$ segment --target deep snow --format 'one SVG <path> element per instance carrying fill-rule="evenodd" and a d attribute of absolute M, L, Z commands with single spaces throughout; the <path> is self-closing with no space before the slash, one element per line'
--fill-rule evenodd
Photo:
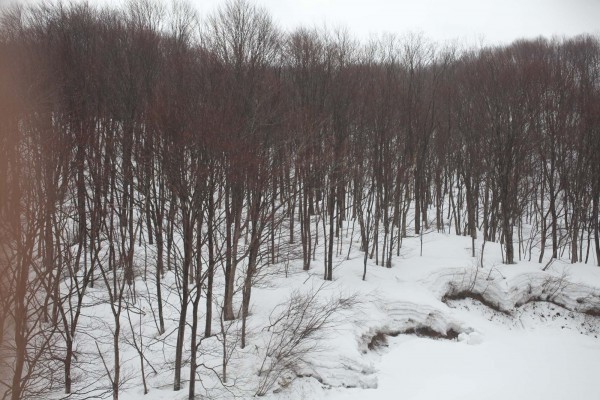
<path fill-rule="evenodd" d="M 600 399 L 600 385 L 596 384 L 600 371 L 600 318 L 576 310 L 597 312 L 600 302 L 600 268 L 579 264 L 572 265 L 558 261 L 542 272 L 544 264 L 521 262 L 515 265 L 502 265 L 499 244 L 486 243 L 483 266 L 470 256 L 470 242 L 467 238 L 428 233 L 424 238 L 423 257 L 419 256 L 419 238 L 405 239 L 401 256 L 391 269 L 370 265 L 366 282 L 361 282 L 362 258 L 358 256 L 341 264 L 335 272 L 335 285 L 370 295 L 372 299 L 361 309 L 363 318 L 355 318 L 345 331 L 331 341 L 329 354 L 315 360 L 322 383 L 310 378 L 298 379 L 279 394 L 271 395 L 272 399 L 403 399 L 407 400 L 428 399 Z M 408 334 L 387 337 L 387 343 L 372 350 L 365 349 L 365 341 L 378 331 L 396 333 L 417 326 L 427 326 L 440 333 L 453 329 L 459 334 L 457 339 L 436 339 Z M 498 311 L 472 298 L 454 300 L 444 299 L 445 295 L 466 291 L 476 294 Z M 349 368 L 335 367 L 336 362 Z"/>
<path fill-rule="evenodd" d="M 308 273 L 301 271 L 300 261 L 290 263 L 287 274 L 274 274 L 253 290 L 251 310 L 249 344 L 246 349 L 233 351 L 229 367 L 229 389 L 223 390 L 215 375 L 220 369 L 220 342 L 215 338 L 207 339 L 201 346 L 201 362 L 216 371 L 202 370 L 202 381 L 211 396 L 222 398 L 251 398 L 260 380 L 257 374 L 269 333 L 265 328 L 274 307 L 285 302 L 292 291 L 311 292 L 321 286 L 320 299 L 356 294 L 360 304 L 336 315 L 317 351 L 307 353 L 291 371 L 283 375 L 265 397 L 271 400 L 327 399 L 401 399 L 406 400 L 429 399 L 600 399 L 600 351 L 600 318 L 592 315 L 600 310 L 600 267 L 556 261 L 544 272 L 544 264 L 522 261 L 514 265 L 502 265 L 500 244 L 488 243 L 480 266 L 481 242 L 477 243 L 477 257 L 471 257 L 470 238 L 429 232 L 423 236 L 423 256 L 420 252 L 421 237 L 404 238 L 400 257 L 394 257 L 392 268 L 377 267 L 370 259 L 366 281 L 362 281 L 363 259 L 356 234 L 350 258 L 346 259 L 348 237 L 341 255 L 336 258 L 333 282 L 322 285 L 322 258 L 317 257 Z M 173 276 L 168 273 L 163 282 L 167 332 L 158 338 L 151 310 L 140 295 L 136 306 L 142 311 L 141 325 L 145 336 L 145 355 L 157 371 L 147 368 L 150 393 L 143 396 L 139 371 L 139 359 L 132 347 L 122 343 L 124 374 L 130 378 L 120 395 L 123 400 L 187 399 L 187 386 L 177 393 L 172 391 L 172 366 L 175 338 L 177 298 Z M 109 329 L 111 316 L 105 303 L 86 307 L 83 324 L 96 330 Z M 93 353 L 95 348 L 90 335 L 80 335 L 78 348 Z M 98 345 L 110 360 L 111 339 Z M 103 297 L 103 289 L 99 287 L 90 291 L 91 299 Z M 230 330 L 230 340 L 236 340 L 237 320 Z M 439 338 L 417 336 L 423 330 L 427 330 Z M 123 322 L 123 337 L 131 336 L 129 326 Z M 139 280 L 136 284 L 139 292 L 147 290 Z M 149 293 L 153 296 L 153 282 L 148 282 Z M 185 367 L 182 376 L 187 377 L 190 371 Z M 140 326 L 134 317 L 134 330 Z M 378 333 L 381 341 L 372 341 Z M 218 316 L 213 325 L 218 330 Z"/>

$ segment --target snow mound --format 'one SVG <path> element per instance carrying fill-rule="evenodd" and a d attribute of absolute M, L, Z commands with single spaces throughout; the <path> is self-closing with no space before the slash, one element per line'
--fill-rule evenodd
<path fill-rule="evenodd" d="M 362 281 L 362 256 L 341 263 L 334 284 L 346 290 L 355 290 L 366 300 L 360 310 L 347 316 L 345 325 L 326 344 L 326 351 L 309 359 L 306 372 L 299 373 L 297 379 L 272 398 L 279 399 L 383 399 L 387 398 L 428 399 L 445 397 L 467 399 L 545 398 L 558 400 L 576 392 L 578 398 L 600 398 L 600 389 L 594 389 L 595 376 L 600 370 L 594 361 L 600 354 L 600 270 L 581 264 L 568 264 L 558 261 L 546 268 L 541 264 L 522 262 L 516 265 L 503 265 L 497 256 L 501 253 L 490 244 L 482 267 L 470 255 L 469 247 L 457 245 L 468 243 L 467 239 L 431 234 L 420 257 L 414 242 L 406 241 L 405 257 L 391 269 L 370 265 L 366 281 Z M 428 253 L 427 245 L 440 250 Z M 575 384 L 580 385 L 576 390 L 570 388 Z M 547 376 L 554 380 L 547 384 Z"/>

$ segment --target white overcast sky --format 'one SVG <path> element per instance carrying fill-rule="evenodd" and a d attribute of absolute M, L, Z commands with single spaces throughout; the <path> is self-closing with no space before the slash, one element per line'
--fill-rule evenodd
<path fill-rule="evenodd" d="M 500 44 L 509 43 L 518 38 L 533 38 L 539 36 L 572 36 L 583 33 L 600 34 L 600 0 L 250 0 L 269 10 L 275 22 L 284 29 L 292 29 L 298 26 L 312 26 L 345 27 L 356 37 L 364 40 L 374 34 L 389 33 L 404 34 L 408 32 L 423 33 L 426 37 L 439 42 L 457 39 L 470 44 Z M 225 0 L 188 0 L 205 16 Z M 118 5 L 124 0 L 87 0 L 91 3 Z M 37 0 L 17 0 L 23 2 L 31 2 Z M 12 0 L 0 0 L 1 4 Z"/>
<path fill-rule="evenodd" d="M 269 9 L 275 20 L 285 28 L 301 25 L 321 25 L 346 27 L 357 37 L 365 39 L 370 35 L 385 32 L 402 34 L 408 32 L 422 32 L 425 36 L 437 41 L 459 39 L 477 43 L 482 37 L 486 44 L 507 43 L 522 37 L 530 38 L 540 36 L 571 36 L 583 33 L 600 33 L 600 0 L 294 0 L 254 0 Z M 219 0 L 194 0 L 203 13 L 218 4 Z"/>

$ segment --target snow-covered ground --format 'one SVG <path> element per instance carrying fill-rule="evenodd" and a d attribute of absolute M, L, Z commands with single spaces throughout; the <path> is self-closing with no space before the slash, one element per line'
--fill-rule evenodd
<path fill-rule="evenodd" d="M 247 348 L 233 350 L 229 366 L 228 390 L 223 390 L 215 377 L 220 371 L 221 358 L 219 337 L 205 339 L 200 348 L 200 362 L 204 363 L 202 382 L 211 396 L 223 398 L 251 398 L 262 380 L 257 374 L 265 358 L 265 347 L 273 331 L 267 327 L 276 307 L 283 307 L 291 293 L 317 293 L 321 301 L 354 295 L 356 304 L 334 315 L 315 348 L 305 353 L 288 371 L 284 371 L 264 397 L 271 400 L 325 399 L 331 400 L 362 399 L 499 399 L 600 399 L 600 316 L 600 267 L 556 261 L 543 270 L 546 264 L 523 261 L 513 265 L 502 265 L 500 244 L 486 243 L 482 264 L 480 241 L 476 258 L 471 257 L 470 238 L 434 233 L 424 235 L 421 255 L 421 237 L 404 238 L 400 257 L 394 257 L 391 269 L 377 266 L 369 259 L 366 281 L 362 281 L 363 259 L 356 237 L 350 257 L 346 259 L 348 238 L 342 253 L 335 262 L 334 281 L 323 285 L 321 258 L 314 261 L 308 273 L 302 271 L 300 262 L 291 262 L 286 274 L 269 275 L 253 292 Z M 124 372 L 131 378 L 120 395 L 121 399 L 187 399 L 187 390 L 172 392 L 172 349 L 175 339 L 177 297 L 173 276 L 165 276 L 167 333 L 145 342 L 147 358 L 157 371 L 147 368 L 149 393 L 145 396 L 140 388 L 139 359 L 131 346 L 123 345 Z M 142 330 L 148 338 L 156 330 L 151 311 L 139 298 L 137 306 L 143 311 Z M 108 320 L 111 315 L 91 307 L 96 320 Z M 239 322 L 232 322 L 228 341 L 235 342 Z M 110 338 L 104 344 L 106 357 L 110 355 Z M 91 344 L 82 339 L 81 348 L 91 348 Z M 92 290 L 101 296 L 102 288 Z M 145 290 L 138 281 L 138 292 Z M 213 325 L 220 330 L 218 318 Z M 148 283 L 150 296 L 153 283 Z"/>
<path fill-rule="evenodd" d="M 361 281 L 362 257 L 357 253 L 355 258 L 340 264 L 335 272 L 335 285 L 342 290 L 356 290 L 367 299 L 352 321 L 332 338 L 327 353 L 315 356 L 314 365 L 319 380 L 312 378 L 297 379 L 279 393 L 271 395 L 272 399 L 480 399 L 600 399 L 600 385 L 596 384 L 600 371 L 600 318 L 592 315 L 600 309 L 600 268 L 587 265 L 556 262 L 543 272 L 544 264 L 524 262 L 514 265 L 502 265 L 499 244 L 487 243 L 482 267 L 470 255 L 470 242 L 467 238 L 428 233 L 424 238 L 423 257 L 420 254 L 419 238 L 405 239 L 401 255 L 391 269 L 370 265 L 366 282 Z M 375 346 L 366 345 L 377 332 L 391 333 Z M 428 328 L 450 338 L 422 336 L 427 332 L 420 328 Z M 467 291 L 479 299 L 463 298 Z"/>

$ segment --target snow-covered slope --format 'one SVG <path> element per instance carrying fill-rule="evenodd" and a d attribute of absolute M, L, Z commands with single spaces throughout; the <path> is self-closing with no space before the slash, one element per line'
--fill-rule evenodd
<path fill-rule="evenodd" d="M 595 315 L 600 309 L 600 268 L 579 264 L 572 265 L 557 261 L 544 270 L 545 264 L 523 262 L 513 265 L 502 265 L 499 244 L 487 243 L 481 266 L 479 249 L 476 259 L 470 257 L 470 242 L 465 238 L 430 233 L 424 240 L 422 257 L 418 237 L 405 240 L 401 257 L 395 260 L 391 269 L 370 265 L 366 282 L 362 282 L 362 258 L 357 252 L 356 257 L 340 264 L 335 272 L 334 290 L 359 292 L 364 300 L 359 308 L 329 340 L 328 351 L 311 357 L 312 377 L 300 378 L 268 398 L 275 399 L 473 399 L 600 399 L 600 387 L 596 383 L 600 368 L 600 319 Z"/>
<path fill-rule="evenodd" d="M 265 365 L 274 365 L 278 361 L 265 356 L 275 334 L 272 324 L 285 308 L 291 296 L 314 295 L 317 307 L 331 305 L 332 299 L 351 298 L 351 304 L 332 315 L 323 329 L 293 362 L 277 371 L 264 397 L 272 400 L 329 399 L 499 399 L 599 399 L 600 351 L 600 268 L 582 264 L 569 264 L 559 260 L 549 265 L 523 261 L 513 265 L 502 265 L 500 244 L 487 243 L 482 259 L 480 247 L 472 258 L 470 238 L 428 232 L 422 238 L 404 238 L 400 257 L 394 257 L 391 269 L 377 266 L 369 259 L 366 281 L 362 281 L 363 257 L 356 241 L 348 260 L 345 252 L 336 259 L 333 282 L 322 283 L 322 261 L 318 254 L 309 272 L 303 272 L 300 264 L 291 263 L 286 274 L 273 274 L 253 291 L 249 328 L 248 347 L 239 349 L 239 321 L 228 323 L 228 343 L 232 346 L 226 389 L 217 378 L 221 372 L 222 355 L 220 335 L 203 340 L 200 349 L 203 392 L 215 398 L 251 398 L 265 381 Z M 139 387 L 138 356 L 131 347 L 124 346 L 125 371 L 132 377 L 120 397 L 127 399 L 187 399 L 187 391 L 172 392 L 172 361 L 165 350 L 174 344 L 176 321 L 169 315 L 176 315 L 177 299 L 173 278 L 167 274 L 164 285 L 172 291 L 166 298 L 167 332 L 147 345 L 145 356 L 157 371 L 148 373 L 149 394 L 144 395 Z M 150 335 L 155 329 L 151 310 L 139 300 L 142 317 L 134 327 Z M 90 321 L 101 321 L 103 310 L 92 306 Z M 81 338 L 81 348 L 94 349 Z"/>

